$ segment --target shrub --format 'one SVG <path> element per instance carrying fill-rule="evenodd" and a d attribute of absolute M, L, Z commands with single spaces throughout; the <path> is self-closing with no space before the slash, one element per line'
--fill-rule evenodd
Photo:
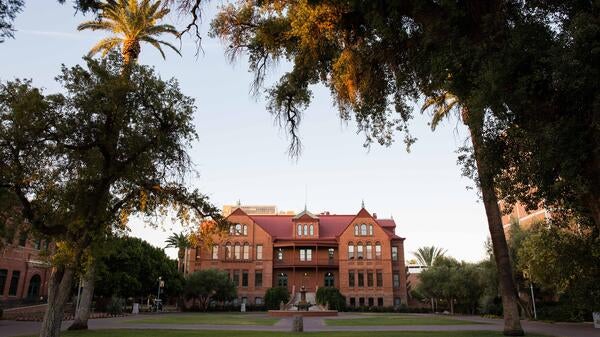
<path fill-rule="evenodd" d="M 329 309 L 341 311 L 344 311 L 346 306 L 346 298 L 340 293 L 339 289 L 332 287 L 322 287 L 317 290 L 316 299 L 317 303 L 322 305 L 329 304 Z"/>
<path fill-rule="evenodd" d="M 274 287 L 267 290 L 265 296 L 265 304 L 267 309 L 274 310 L 278 310 L 281 302 L 286 303 L 289 301 L 289 293 L 286 287 Z"/>
<path fill-rule="evenodd" d="M 108 313 L 112 315 L 119 315 L 123 313 L 123 308 L 125 303 L 123 299 L 116 297 L 112 297 L 108 304 L 106 308 Z"/>

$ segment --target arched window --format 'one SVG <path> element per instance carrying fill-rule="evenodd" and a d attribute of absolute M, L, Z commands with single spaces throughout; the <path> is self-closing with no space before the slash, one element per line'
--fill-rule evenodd
<path fill-rule="evenodd" d="M 302 234 L 302 226 L 303 225 L 299 224 L 297 226 L 297 236 L 301 236 Z"/>
<path fill-rule="evenodd" d="M 365 236 L 367 235 L 367 225 L 365 224 L 361 224 L 360 227 L 360 235 Z"/>
<path fill-rule="evenodd" d="M 245 242 L 243 248 L 243 259 L 245 260 L 249 260 L 250 256 L 250 248 L 249 243 Z"/>
<path fill-rule="evenodd" d="M 375 258 L 377 259 L 381 259 L 381 246 L 380 242 L 376 242 L 375 247 Z"/>
<path fill-rule="evenodd" d="M 360 242 L 358 242 L 357 245 L 356 250 L 357 248 L 357 259 L 362 259 L 364 258 L 363 251 L 364 248 L 362 243 Z"/>
<path fill-rule="evenodd" d="M 30 279 L 29 285 L 27 293 L 27 297 L 31 299 L 36 299 L 39 297 L 39 293 L 41 282 L 41 278 L 40 276 L 36 274 Z"/>
<path fill-rule="evenodd" d="M 369 235 L 372 236 L 373 234 L 373 225 L 369 225 Z"/>
<path fill-rule="evenodd" d="M 277 253 L 277 260 L 282 261 L 283 259 L 283 250 L 282 248 L 278 248 Z"/>
<path fill-rule="evenodd" d="M 348 259 L 350 260 L 354 259 L 354 244 L 351 242 L 349 242 L 348 245 Z"/>
<path fill-rule="evenodd" d="M 314 226 L 311 224 L 309 227 L 309 235 L 312 236 L 314 235 Z"/>
<path fill-rule="evenodd" d="M 231 235 L 235 235 L 235 227 L 234 225 L 230 225 L 229 230 L 229 234 Z"/>
<path fill-rule="evenodd" d="M 303 235 L 306 235 L 304 236 L 308 235 L 308 225 L 306 224 L 304 224 L 303 231 Z"/>
<path fill-rule="evenodd" d="M 357 236 L 359 235 L 359 227 L 358 225 L 354 225 L 354 235 Z"/>
<path fill-rule="evenodd" d="M 372 247 L 373 249 L 371 242 L 367 242 L 366 245 L 366 258 L 367 260 L 371 260 L 373 258 L 372 251 Z"/>
<path fill-rule="evenodd" d="M 236 224 L 235 227 L 235 235 L 241 235 L 242 233 L 242 225 L 240 224 Z"/>
<path fill-rule="evenodd" d="M 234 248 L 234 256 L 235 260 L 239 260 L 241 257 L 241 248 L 240 244 L 236 242 Z"/>
<path fill-rule="evenodd" d="M 226 259 L 232 259 L 232 247 L 230 242 L 227 242 L 226 245 Z"/>
<path fill-rule="evenodd" d="M 326 272 L 324 276 L 324 286 L 327 287 L 333 287 L 334 285 L 334 277 L 333 273 L 329 272 Z"/>
<path fill-rule="evenodd" d="M 246 236 L 248 235 L 248 229 L 247 225 L 243 225 L 243 235 Z"/>
<path fill-rule="evenodd" d="M 278 286 L 283 287 L 287 287 L 288 283 L 288 278 L 286 273 L 279 273 L 277 277 L 277 282 Z"/>

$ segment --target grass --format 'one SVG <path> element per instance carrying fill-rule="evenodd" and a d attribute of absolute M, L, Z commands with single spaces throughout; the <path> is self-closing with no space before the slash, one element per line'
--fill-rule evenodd
<path fill-rule="evenodd" d="M 189 314 L 171 314 L 151 316 L 132 320 L 126 320 L 122 323 L 131 324 L 199 324 L 222 325 L 239 325 L 262 326 L 270 326 L 276 323 L 280 319 L 267 317 L 263 315 L 250 314 L 220 313 L 191 313 Z"/>
<path fill-rule="evenodd" d="M 363 314 L 360 316 L 369 316 L 362 318 L 334 319 L 325 319 L 324 321 L 326 325 L 333 326 L 387 326 L 410 325 L 458 325 L 481 324 L 486 324 L 484 323 L 452 319 L 448 317 L 430 316 L 405 315 L 395 314 Z"/>
<path fill-rule="evenodd" d="M 218 331 L 196 330 L 91 330 L 89 331 L 68 331 L 60 334 L 64 337 L 170 337 L 364 337 L 366 333 L 361 331 L 349 332 L 306 332 L 302 333 L 280 332 L 250 331 Z M 407 331 L 379 331 L 376 333 L 378 337 L 502 337 L 502 332 L 482 331 L 444 331 L 440 332 L 424 331 L 415 332 Z M 544 337 L 541 335 L 527 334 L 528 337 Z"/>

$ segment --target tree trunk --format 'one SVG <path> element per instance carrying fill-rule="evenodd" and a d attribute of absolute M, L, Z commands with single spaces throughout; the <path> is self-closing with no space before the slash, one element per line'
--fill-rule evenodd
<path fill-rule="evenodd" d="M 89 264 L 83 280 L 83 288 L 79 302 L 79 305 L 75 314 L 74 322 L 72 324 L 67 330 L 88 330 L 88 321 L 93 297 L 95 282 L 95 265 L 93 262 Z"/>
<path fill-rule="evenodd" d="M 48 305 L 40 331 L 40 337 L 57 337 L 60 335 L 61 325 L 64 314 L 65 305 L 69 297 L 73 280 L 73 270 L 70 268 L 61 266 L 53 268 L 49 281 L 48 290 Z"/>
<path fill-rule="evenodd" d="M 482 149 L 483 143 L 481 128 L 483 121 L 475 126 L 463 117 L 463 119 L 469 127 L 480 184 L 482 196 L 487 218 L 493 249 L 494 257 L 497 265 L 499 282 L 503 308 L 504 320 L 504 327 L 503 334 L 509 336 L 523 336 L 524 332 L 521 326 L 519 318 L 518 301 L 516 289 L 514 281 L 508 247 L 501 218 L 501 214 L 496 193 L 493 182 L 493 177 L 488 166 L 483 157 Z"/>

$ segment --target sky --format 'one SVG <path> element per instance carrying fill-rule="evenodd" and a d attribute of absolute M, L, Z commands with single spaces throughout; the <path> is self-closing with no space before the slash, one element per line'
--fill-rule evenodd
<path fill-rule="evenodd" d="M 447 254 L 461 260 L 474 262 L 485 258 L 484 242 L 489 235 L 483 205 L 478 199 L 470 180 L 461 176 L 456 150 L 467 141 L 467 131 L 456 118 L 449 119 L 432 132 L 428 124 L 429 114 L 419 114 L 419 106 L 415 104 L 415 117 L 411 123 L 411 133 L 418 139 L 408 154 L 400 134 L 392 147 L 382 147 L 376 144 L 367 149 L 363 147 L 364 135 L 358 134 L 355 122 L 342 122 L 326 88 L 321 86 L 312 87 L 314 96 L 312 103 L 305 113 L 300 128 L 303 150 L 300 158 L 292 159 L 287 154 L 289 140 L 266 110 L 264 97 L 253 97 L 250 92 L 251 75 L 243 55 L 232 65 L 224 54 L 224 45 L 218 40 L 209 38 L 205 33 L 217 2 L 207 8 L 201 27 L 203 52 L 197 55 L 193 38 L 185 37 L 181 40 L 182 58 L 168 49 L 166 61 L 151 46 L 143 45 L 139 63 L 154 66 L 163 79 L 177 78 L 184 94 L 195 98 L 196 109 L 194 122 L 199 138 L 189 150 L 197 174 L 191 175 L 187 182 L 191 188 L 199 188 L 217 206 L 236 203 L 277 205 L 280 210 L 302 211 L 306 202 L 309 210 L 315 214 L 326 211 L 336 214 L 357 214 L 363 201 L 366 209 L 382 218 L 393 216 L 397 225 L 395 233 L 405 238 L 405 256 L 409 259 L 418 247 L 433 245 L 447 249 Z M 75 30 L 79 22 L 92 19 L 74 11 L 69 1 L 63 6 L 52 0 L 30 0 L 15 21 L 16 37 L 0 44 L 0 81 L 29 77 L 48 94 L 63 90 L 54 80 L 62 64 L 69 66 L 83 63 L 82 57 L 105 33 Z M 161 229 L 151 229 L 140 221 L 132 220 L 130 235 L 140 237 L 161 248 L 167 236 L 182 229 L 168 221 Z M 286 68 L 286 63 L 271 70 L 270 81 L 276 80 Z M 166 21 L 181 28 L 186 21 L 171 14 Z M 176 249 L 166 249 L 169 256 L 176 257 Z"/>

